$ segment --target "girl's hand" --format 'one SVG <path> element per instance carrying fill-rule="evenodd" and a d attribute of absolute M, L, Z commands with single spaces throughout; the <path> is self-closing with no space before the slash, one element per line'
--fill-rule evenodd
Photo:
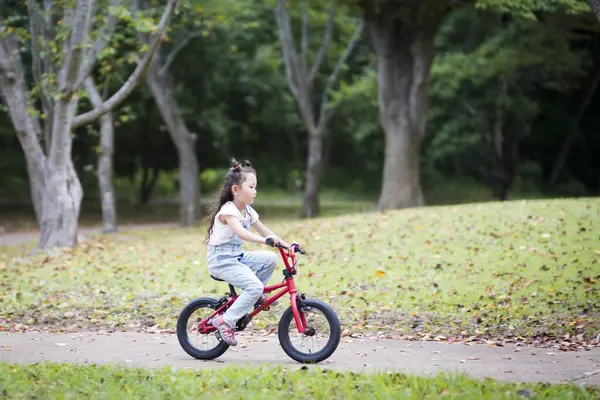
<path fill-rule="evenodd" d="M 290 244 L 290 248 L 293 252 L 297 252 L 301 254 L 306 255 L 307 253 L 301 247 L 297 242 L 293 242 Z"/>
<path fill-rule="evenodd" d="M 270 235 L 265 238 L 265 243 L 269 245 L 269 240 L 270 238 L 273 242 L 272 247 L 276 247 L 279 243 L 279 241 L 277 237 L 272 235 Z"/>

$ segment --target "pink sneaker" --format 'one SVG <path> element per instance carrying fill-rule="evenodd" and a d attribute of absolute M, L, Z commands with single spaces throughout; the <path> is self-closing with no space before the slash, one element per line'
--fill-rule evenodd
<path fill-rule="evenodd" d="M 217 317 L 212 319 L 211 322 L 215 328 L 219 331 L 221 337 L 228 345 L 232 346 L 236 346 L 237 342 L 235 338 L 235 329 L 227 325 L 223 319 L 221 315 Z"/>

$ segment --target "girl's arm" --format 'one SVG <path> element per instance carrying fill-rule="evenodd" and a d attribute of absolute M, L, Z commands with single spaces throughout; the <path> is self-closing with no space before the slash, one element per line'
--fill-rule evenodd
<path fill-rule="evenodd" d="M 259 220 L 257 220 L 253 225 L 256 230 L 262 235 L 266 237 L 270 236 L 282 245 L 286 247 L 287 247 L 291 246 L 283 240 L 268 228 Z"/>
<path fill-rule="evenodd" d="M 266 238 L 257 235 L 245 229 L 237 217 L 230 215 L 222 215 L 221 217 L 234 232 L 235 234 L 243 240 L 256 243 L 266 244 Z"/>

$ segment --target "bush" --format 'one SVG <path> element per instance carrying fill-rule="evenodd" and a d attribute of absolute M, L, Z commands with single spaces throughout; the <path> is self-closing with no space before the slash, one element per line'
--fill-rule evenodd
<path fill-rule="evenodd" d="M 224 181 L 228 171 L 228 169 L 224 168 L 215 169 L 211 168 L 208 168 L 201 172 L 199 177 L 200 183 L 200 192 L 206 194 L 210 194 L 215 192 L 219 190 Z"/>

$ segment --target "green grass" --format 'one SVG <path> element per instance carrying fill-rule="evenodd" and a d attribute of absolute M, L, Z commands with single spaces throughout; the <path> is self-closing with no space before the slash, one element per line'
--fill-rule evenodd
<path fill-rule="evenodd" d="M 528 201 L 423 208 L 381 213 L 370 213 L 302 221 L 279 221 L 268 225 L 289 241 L 296 240 L 304 244 L 310 255 L 302 258 L 297 283 L 300 291 L 331 304 L 339 314 L 344 328 L 352 332 L 375 331 L 398 334 L 484 335 L 491 338 L 514 337 L 569 336 L 591 339 L 600 325 L 600 240 L 600 199 Z M 73 251 L 57 256 L 16 257 L 25 247 L 0 249 L 0 315 L 6 328 L 17 323 L 75 329 L 95 327 L 126 329 L 156 325 L 174 330 L 177 314 L 189 300 L 199 296 L 221 297 L 227 285 L 209 279 L 205 261 L 204 228 L 122 233 L 115 236 L 101 236 L 82 245 Z M 280 305 L 268 313 L 261 313 L 253 323 L 258 328 L 275 327 L 284 306 Z M 271 283 L 281 281 L 281 265 Z"/>
<path fill-rule="evenodd" d="M 318 369 L 290 371 L 280 367 L 243 368 L 233 367 L 209 370 L 140 369 L 117 366 L 78 365 L 45 363 L 24 366 L 0 363 L 0 392 L 4 398 L 29 398 L 62 399 L 78 398 L 109 399 L 215 398 L 222 399 L 272 399 L 278 397 L 300 399 L 387 399 L 394 398 L 415 399 L 431 398 L 466 399 L 521 399 L 529 396 L 538 399 L 594 399 L 600 396 L 599 388 L 572 385 L 502 383 L 491 379 L 477 380 L 462 374 L 456 375 L 443 374 L 427 377 L 410 376 L 402 374 L 367 374 L 341 373 Z"/>

